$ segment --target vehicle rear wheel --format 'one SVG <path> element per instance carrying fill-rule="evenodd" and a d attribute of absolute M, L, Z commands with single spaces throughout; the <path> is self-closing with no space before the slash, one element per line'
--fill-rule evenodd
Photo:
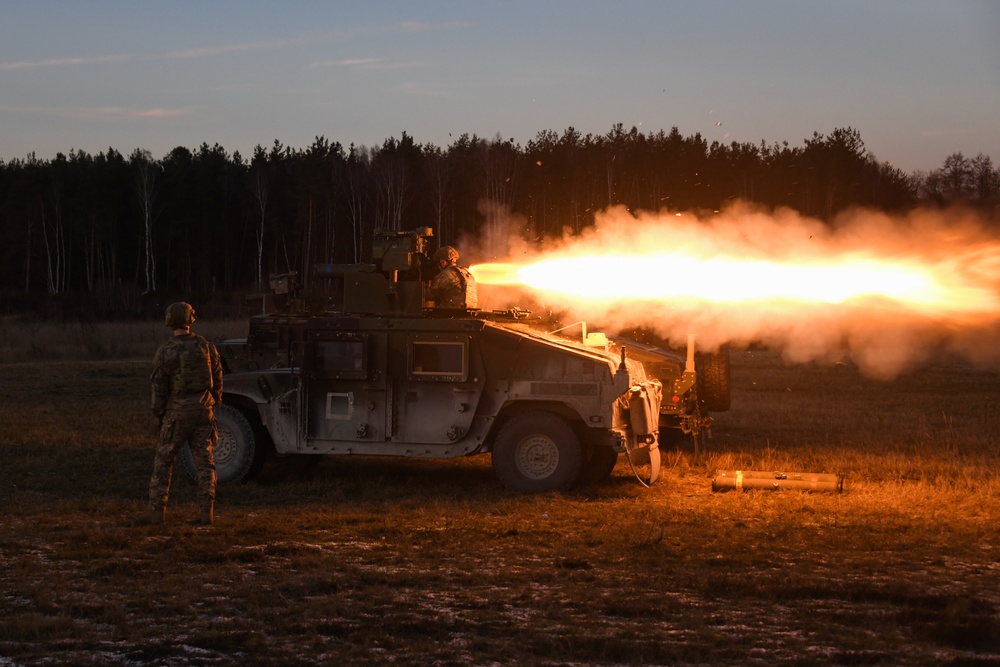
<path fill-rule="evenodd" d="M 528 412 L 513 417 L 503 425 L 494 443 L 492 458 L 494 471 L 501 483 L 510 488 L 526 492 L 562 491 L 572 488 L 580 477 L 583 464 L 583 446 L 575 431 L 557 414 L 546 412 Z"/>
<path fill-rule="evenodd" d="M 216 409 L 216 420 L 219 439 L 214 448 L 214 457 L 218 484 L 236 483 L 248 481 L 257 476 L 263 466 L 267 453 L 266 444 L 253 427 L 246 415 L 236 408 L 223 404 Z M 193 479 L 197 478 L 194 460 L 187 446 L 181 449 L 181 459 L 186 470 Z"/>

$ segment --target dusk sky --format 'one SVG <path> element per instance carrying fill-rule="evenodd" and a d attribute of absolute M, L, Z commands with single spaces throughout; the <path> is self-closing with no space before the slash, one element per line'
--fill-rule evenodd
<path fill-rule="evenodd" d="M 406 131 L 418 142 L 446 147 L 463 133 L 527 143 L 543 130 L 606 134 L 617 123 L 651 133 L 676 126 L 685 137 L 699 132 L 707 141 L 801 144 L 815 132 L 826 134 L 839 127 L 855 127 L 874 156 L 907 171 L 937 169 L 950 153 L 987 154 L 1000 163 L 1000 0 L 867 0 L 657 1 L 653 0 L 458 2 L 247 2 L 228 0 L 189 2 L 67 2 L 3 0 L 0 27 L 0 160 L 54 157 L 58 152 L 148 149 L 158 159 L 175 147 L 217 143 L 249 159 L 256 144 L 270 147 L 276 139 L 293 148 L 306 148 L 318 134 L 343 144 L 377 145 Z"/>

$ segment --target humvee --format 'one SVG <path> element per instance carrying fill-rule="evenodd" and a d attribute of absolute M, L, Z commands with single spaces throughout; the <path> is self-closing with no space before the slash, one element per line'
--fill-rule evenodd
<path fill-rule="evenodd" d="M 696 355 L 691 340 L 685 352 L 672 351 L 644 340 L 587 331 L 585 322 L 566 328 L 524 310 L 438 309 L 425 299 L 428 245 L 434 233 L 427 227 L 410 232 L 376 231 L 373 242 L 373 264 L 317 266 L 323 288 L 303 296 L 297 291 L 293 274 L 271 280 L 276 296 L 264 299 L 263 313 L 250 319 L 248 338 L 218 342 L 225 372 L 223 402 L 217 411 L 219 439 L 214 452 L 220 483 L 246 481 L 258 474 L 268 455 L 376 455 L 446 459 L 489 452 L 496 477 L 508 488 L 526 492 L 560 491 L 608 478 L 622 452 L 632 461 L 642 458 L 645 482 L 655 482 L 659 468 L 659 444 L 684 434 L 696 436 L 712 425 L 708 412 L 729 409 L 728 354 Z"/>

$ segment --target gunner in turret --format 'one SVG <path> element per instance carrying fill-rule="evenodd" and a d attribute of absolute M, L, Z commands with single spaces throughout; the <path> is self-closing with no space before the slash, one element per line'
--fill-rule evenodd
<path fill-rule="evenodd" d="M 426 294 L 427 299 L 433 301 L 436 308 L 455 309 L 473 309 L 478 307 L 477 292 L 477 282 L 467 268 L 458 265 L 459 254 L 457 250 L 451 246 L 443 246 L 434 253 L 432 261 L 440 270 L 430 281 Z"/>

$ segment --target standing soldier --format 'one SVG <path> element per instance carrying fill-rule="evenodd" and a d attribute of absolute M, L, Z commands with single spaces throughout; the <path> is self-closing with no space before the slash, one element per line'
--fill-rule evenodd
<path fill-rule="evenodd" d="M 169 305 L 165 313 L 165 324 L 173 329 L 173 337 L 162 345 L 155 354 L 151 377 L 153 414 L 160 419 L 159 437 L 149 489 L 148 508 L 134 521 L 138 525 L 163 523 L 173 467 L 181 446 L 188 442 L 197 471 L 199 514 L 196 523 L 206 525 L 213 523 L 216 480 L 213 449 L 218 439 L 215 418 L 215 408 L 222 403 L 222 366 L 216 347 L 204 338 L 189 331 L 195 319 L 195 310 L 184 301 Z"/>
<path fill-rule="evenodd" d="M 473 309 L 478 307 L 476 280 L 466 268 L 458 265 L 459 254 L 456 249 L 451 246 L 443 246 L 434 253 L 432 260 L 440 271 L 431 279 L 426 294 L 428 299 L 433 300 L 436 308 L 455 309 Z"/>

